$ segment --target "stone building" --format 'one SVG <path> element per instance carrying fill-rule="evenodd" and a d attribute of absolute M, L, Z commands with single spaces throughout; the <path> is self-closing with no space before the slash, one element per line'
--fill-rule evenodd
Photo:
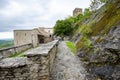
<path fill-rule="evenodd" d="M 73 11 L 73 17 L 75 17 L 79 15 L 80 14 L 82 14 L 82 8 L 75 8 Z"/>
<path fill-rule="evenodd" d="M 51 34 L 53 34 L 53 28 L 44 28 L 45 31 Z"/>
<path fill-rule="evenodd" d="M 32 43 L 34 47 L 42 43 L 46 43 L 51 41 L 52 40 L 52 36 L 53 30 L 52 28 L 33 28 L 35 29 L 27 30 L 14 30 L 14 45 L 17 46 L 18 46 L 26 44 Z"/>

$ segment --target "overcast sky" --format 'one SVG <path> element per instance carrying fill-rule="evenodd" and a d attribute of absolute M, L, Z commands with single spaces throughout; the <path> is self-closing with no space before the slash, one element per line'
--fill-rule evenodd
<path fill-rule="evenodd" d="M 72 16 L 72 11 L 77 7 L 84 8 L 82 9 L 89 7 L 90 3 L 90 0 L 0 0 L 0 39 L 5 38 L 13 38 L 13 33 L 12 31 L 16 29 L 31 29 L 37 27 L 53 27 L 57 19 L 63 19 L 69 16 Z"/>

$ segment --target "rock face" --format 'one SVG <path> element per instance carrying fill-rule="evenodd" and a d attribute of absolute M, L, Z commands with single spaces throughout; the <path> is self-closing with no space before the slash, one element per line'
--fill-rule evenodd
<path fill-rule="evenodd" d="M 81 22 L 87 24 L 91 22 L 95 22 L 93 26 L 92 24 L 91 30 L 92 28 L 92 32 L 88 34 L 88 38 L 90 42 L 91 40 L 91 46 L 86 46 L 82 44 L 85 44 L 82 39 L 85 36 L 79 33 L 75 35 L 77 36 L 78 34 L 80 35 L 79 38 L 74 38 L 78 51 L 78 55 L 82 61 L 86 64 L 86 67 L 91 74 L 97 78 L 99 77 L 102 80 L 120 80 L 120 0 L 110 0 L 107 4 L 102 7 L 91 16 L 91 18 L 86 20 L 87 21 Z"/>

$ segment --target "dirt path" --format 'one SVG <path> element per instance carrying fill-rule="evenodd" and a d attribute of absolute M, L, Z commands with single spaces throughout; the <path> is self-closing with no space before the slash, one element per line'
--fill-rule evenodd
<path fill-rule="evenodd" d="M 59 42 L 58 49 L 58 53 L 56 54 L 56 58 L 54 64 L 52 72 L 52 80 L 88 80 L 86 78 L 86 74 L 87 74 L 85 70 L 82 65 L 82 64 L 78 58 L 78 57 L 74 55 L 66 45 L 65 42 Z"/>

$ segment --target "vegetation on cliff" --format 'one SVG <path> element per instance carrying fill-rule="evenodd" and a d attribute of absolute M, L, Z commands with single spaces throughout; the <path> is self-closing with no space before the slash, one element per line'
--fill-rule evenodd
<path fill-rule="evenodd" d="M 78 53 L 76 51 L 76 47 L 74 43 L 69 41 L 67 41 L 66 44 L 71 51 L 75 54 Z"/>
<path fill-rule="evenodd" d="M 73 17 L 71 16 L 63 20 L 58 20 L 55 25 L 54 28 L 54 34 L 58 36 L 69 36 L 73 35 L 78 28 L 78 23 L 84 20 L 89 18 L 92 13 L 89 9 L 85 8 L 87 9 L 85 9 L 83 14 L 79 14 L 77 17 Z"/>
<path fill-rule="evenodd" d="M 115 6 L 119 4 L 117 3 L 110 3 L 112 4 L 107 4 L 100 9 L 95 13 L 92 15 L 91 16 L 90 20 L 89 18 L 87 23 L 82 23 L 84 24 L 80 25 L 78 31 L 77 29 L 77 33 L 78 33 L 82 34 L 83 38 L 87 36 L 88 37 L 96 36 L 98 35 L 105 36 L 107 33 L 108 35 L 108 33 L 113 26 L 114 28 L 114 26 L 120 19 L 120 9 L 116 7 L 118 6 Z M 81 48 L 81 44 L 80 44 L 82 41 L 82 39 L 81 39 L 77 42 L 76 47 L 77 45 L 77 49 L 80 49 Z M 100 42 L 104 39 L 100 38 L 97 38 L 96 43 L 99 42 Z M 90 40 L 90 38 L 87 39 Z M 79 22 L 78 24 L 80 24 Z"/>
<path fill-rule="evenodd" d="M 72 36 L 71 42 L 72 40 L 76 45 L 77 51 L 80 58 L 83 62 L 87 62 L 88 71 L 93 74 L 95 79 L 91 79 L 93 80 L 97 80 L 96 76 L 100 78 L 102 80 L 119 80 L 120 78 L 119 70 L 120 68 L 120 0 L 92 0 L 93 2 L 100 1 L 100 5 L 95 3 L 95 4 L 92 3 L 91 5 L 96 9 L 94 10 L 86 9 L 84 13 L 85 14 L 79 15 L 75 18 L 71 17 L 72 21 L 73 21 L 71 26 L 73 29 L 71 30 L 70 37 Z M 94 7 L 97 6 L 95 5 L 99 6 L 103 5 L 101 8 Z M 63 26 L 66 24 L 62 25 Z M 60 29 L 63 30 L 65 29 Z M 57 25 L 56 27 L 58 27 Z M 64 34 L 63 36 L 65 36 Z M 104 5 L 103 4 L 104 2 Z"/>
<path fill-rule="evenodd" d="M 81 61 L 82 60 L 86 62 L 87 62 L 87 68 L 89 68 L 88 71 L 98 77 L 102 80 L 119 80 L 120 78 L 119 70 L 120 68 L 120 60 L 119 62 L 120 56 L 120 34 L 120 0 L 109 0 L 106 4 L 99 9 L 92 13 L 93 14 L 89 16 L 91 17 L 78 23 L 78 28 L 75 32 L 73 38 L 73 40 L 76 44 L 77 49 L 79 57 L 81 57 Z M 92 79 L 95 80 L 97 79 Z"/>

